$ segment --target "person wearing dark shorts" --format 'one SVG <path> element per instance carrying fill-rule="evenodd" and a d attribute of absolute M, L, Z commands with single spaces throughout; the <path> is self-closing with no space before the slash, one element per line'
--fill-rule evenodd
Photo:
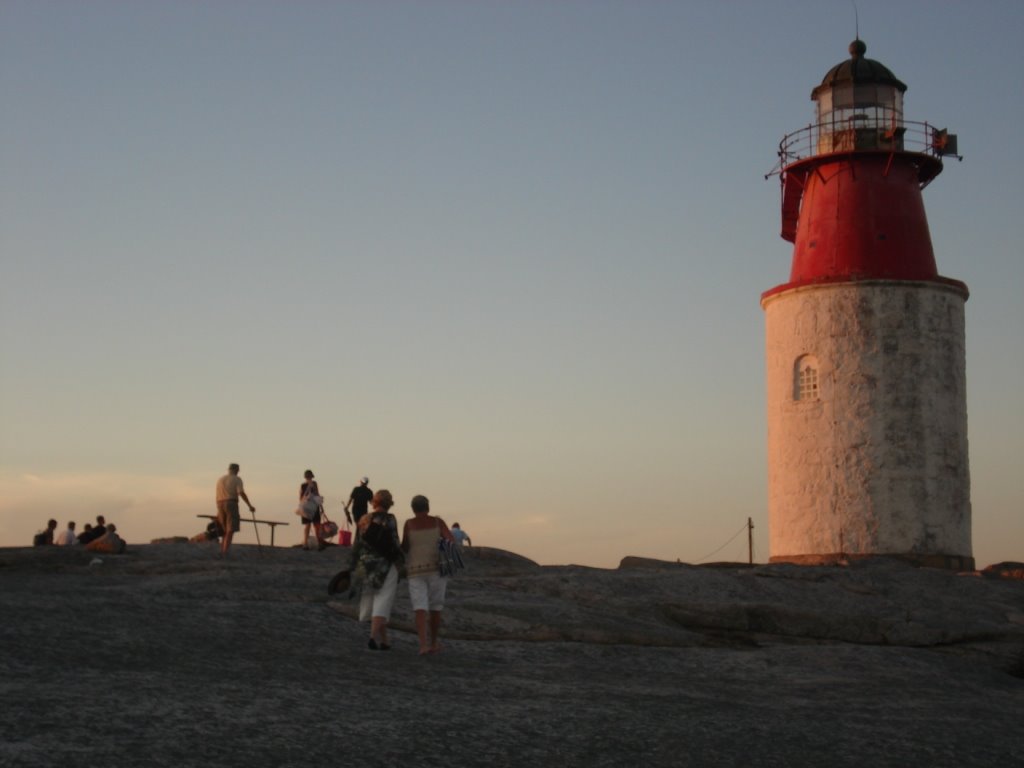
<path fill-rule="evenodd" d="M 245 501 L 250 511 L 255 513 L 255 508 L 250 502 L 245 492 L 242 480 L 238 475 L 240 468 L 238 464 L 231 463 L 228 469 L 228 473 L 219 479 L 216 486 L 217 520 L 224 532 L 221 547 L 221 554 L 226 555 L 230 547 L 234 533 L 240 529 L 239 497 Z"/>
<path fill-rule="evenodd" d="M 309 536 L 310 526 L 314 528 L 318 549 L 322 551 L 325 547 L 322 535 L 321 526 L 321 516 L 323 509 L 322 503 L 308 518 L 303 514 L 302 521 L 304 527 L 302 548 L 309 550 Z M 305 481 L 300 485 L 299 498 L 300 505 L 304 504 L 308 495 L 322 498 L 313 472 L 307 469 L 304 474 Z"/>
<path fill-rule="evenodd" d="M 354 488 L 351 493 L 349 499 L 344 508 L 346 518 L 349 523 L 355 523 L 358 531 L 358 525 L 359 521 L 368 511 L 368 507 L 374 496 L 373 492 L 368 486 L 368 477 L 363 476 L 360 481 L 360 485 Z"/>

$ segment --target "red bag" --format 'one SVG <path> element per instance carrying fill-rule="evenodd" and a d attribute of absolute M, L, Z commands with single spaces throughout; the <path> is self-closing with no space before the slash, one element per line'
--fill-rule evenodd
<path fill-rule="evenodd" d="M 352 545 L 352 532 L 349 526 L 346 523 L 346 527 L 339 532 L 338 544 L 344 547 L 348 547 Z"/>
<path fill-rule="evenodd" d="M 337 524 L 332 521 L 327 517 L 326 510 L 321 511 L 320 529 L 318 533 L 318 537 L 320 541 L 325 542 L 334 537 L 338 532 L 339 528 Z"/>

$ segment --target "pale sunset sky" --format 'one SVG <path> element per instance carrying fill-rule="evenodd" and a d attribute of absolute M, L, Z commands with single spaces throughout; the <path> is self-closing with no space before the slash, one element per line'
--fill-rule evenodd
<path fill-rule="evenodd" d="M 541 562 L 613 566 L 626 554 L 694 562 L 746 558 L 746 535 L 731 539 L 753 518 L 756 560 L 768 558 L 763 291 L 787 281 L 792 246 L 779 237 L 779 178 L 769 178 L 781 137 L 812 122 L 811 92 L 856 36 L 853 4 L 846 0 L 414 2 L 0 1 L 0 546 L 26 546 L 49 517 L 83 524 L 102 512 L 132 544 L 202 530 L 218 477 L 236 461 L 259 518 L 290 521 L 276 543 L 299 542 L 293 509 L 304 469 L 315 471 L 334 520 L 361 474 L 395 494 L 400 521 L 414 493 L 429 496 L 436 514 L 461 523 L 476 543 L 511 550 Z M 958 133 L 963 162 L 952 161 L 923 193 L 940 273 L 967 283 L 968 408 L 975 555 L 980 565 L 1024 557 L 1024 88 L 1024 4 L 1018 1 L 858 0 L 859 32 L 869 51 L 908 85 L 904 116 Z M 235 540 L 255 544 L 251 525 Z"/>

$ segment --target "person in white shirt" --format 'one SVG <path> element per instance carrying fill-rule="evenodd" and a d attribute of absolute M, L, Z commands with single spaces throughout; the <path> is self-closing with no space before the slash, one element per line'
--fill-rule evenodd
<path fill-rule="evenodd" d="M 250 511 L 255 513 L 255 508 L 251 503 L 244 490 L 243 480 L 238 476 L 241 467 L 236 463 L 231 463 L 228 469 L 228 473 L 220 478 L 216 485 L 217 520 L 224 532 L 221 545 L 221 556 L 227 555 L 232 542 L 233 534 L 239 531 L 240 527 L 239 498 L 245 501 Z"/>
<path fill-rule="evenodd" d="M 75 532 L 76 523 L 73 521 L 68 522 L 66 530 L 65 530 L 54 536 L 54 545 L 69 546 L 77 543 L 77 538 Z"/>
<path fill-rule="evenodd" d="M 471 546 L 472 544 L 470 537 L 461 529 L 460 524 L 457 522 L 452 524 L 451 531 L 452 535 L 459 546 L 467 545 Z"/>

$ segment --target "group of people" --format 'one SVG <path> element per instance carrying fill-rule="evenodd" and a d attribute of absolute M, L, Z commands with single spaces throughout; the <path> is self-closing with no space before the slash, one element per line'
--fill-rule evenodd
<path fill-rule="evenodd" d="M 218 480 L 216 487 L 217 527 L 223 534 L 221 541 L 221 553 L 226 554 L 230 548 L 233 535 L 240 530 L 240 500 L 245 502 L 251 512 L 256 512 L 244 489 L 244 483 L 239 475 L 240 465 L 231 463 L 227 473 Z M 302 547 L 310 550 L 310 532 L 312 528 L 318 550 L 325 547 L 323 498 L 312 470 L 306 469 L 298 493 L 299 505 L 296 511 L 300 516 L 303 524 Z M 363 475 L 358 485 L 353 488 L 343 509 L 348 525 L 356 525 L 357 535 L 360 520 L 368 513 L 374 493 L 369 486 L 369 478 Z M 472 545 L 471 540 L 456 521 L 450 531 L 457 545 Z"/>
<path fill-rule="evenodd" d="M 356 531 L 351 560 L 350 587 L 360 592 L 360 621 L 370 621 L 369 649 L 380 651 L 390 650 L 388 627 L 400 577 L 406 577 L 414 615 L 421 656 L 440 651 L 439 636 L 448 578 L 440 573 L 440 541 L 458 545 L 472 545 L 470 538 L 456 522 L 450 530 L 444 520 L 430 514 L 430 502 L 423 494 L 412 497 L 411 504 L 413 517 L 406 521 L 400 536 L 396 517 L 390 511 L 394 504 L 392 493 L 384 489 L 373 492 L 369 486 L 369 478 L 364 476 L 352 491 L 344 507 L 347 523 L 355 525 Z M 238 465 L 233 463 L 216 485 L 217 520 L 224 532 L 220 553 L 227 554 L 233 533 L 240 527 L 239 500 L 243 500 L 252 512 L 256 511 L 245 492 Z M 303 546 L 308 548 L 309 531 L 312 527 L 322 547 L 323 498 L 312 470 L 306 470 L 299 491 L 299 511 L 304 523 Z"/>
<path fill-rule="evenodd" d="M 310 549 L 309 541 L 310 529 L 313 529 L 318 549 L 325 548 L 327 538 L 324 531 L 324 519 L 323 498 L 313 472 L 307 468 L 304 474 L 304 480 L 299 489 L 299 506 L 296 510 L 300 515 L 304 524 L 302 544 L 304 549 Z M 360 480 L 360 484 L 353 489 L 344 507 L 345 516 L 348 524 L 357 523 L 367 512 L 374 493 L 369 488 L 369 478 L 364 476 Z"/>
<path fill-rule="evenodd" d="M 81 533 L 75 534 L 76 521 L 68 521 L 65 531 L 57 532 L 57 521 L 53 519 L 49 520 L 46 528 L 35 535 L 33 542 L 34 546 L 45 546 L 52 545 L 65 546 L 84 545 L 88 550 L 112 553 L 122 553 L 127 545 L 122 538 L 118 535 L 116 526 L 112 523 L 107 523 L 103 515 L 97 515 L 96 525 L 86 523 Z"/>
<path fill-rule="evenodd" d="M 224 555 L 228 554 L 234 534 L 240 530 L 240 500 L 245 502 L 251 513 L 256 512 L 245 491 L 243 481 L 239 474 L 241 465 L 233 463 L 228 466 L 228 472 L 217 480 L 215 494 L 217 514 L 216 521 L 218 528 L 222 532 L 220 553 Z M 309 549 L 309 529 L 313 527 L 320 550 L 325 546 L 322 521 L 324 515 L 323 499 L 313 472 L 307 469 L 304 474 L 304 479 L 299 488 L 299 509 L 303 524 L 303 547 Z M 366 513 L 373 494 L 368 486 L 369 478 L 363 477 L 358 487 L 354 488 L 344 509 L 347 521 L 351 524 L 354 516 L 356 523 Z"/>
<path fill-rule="evenodd" d="M 372 511 L 360 517 L 357 522 L 357 535 L 352 556 L 352 585 L 361 591 L 359 617 L 361 621 L 370 620 L 368 647 L 372 650 L 390 650 L 388 626 L 400 576 L 407 578 L 410 601 L 414 612 L 420 655 L 437 653 L 441 649 L 439 638 L 448 577 L 441 576 L 439 566 L 439 542 L 443 540 L 455 543 L 455 538 L 443 519 L 430 514 L 429 500 L 423 495 L 414 496 L 410 502 L 414 517 L 405 521 L 400 538 L 396 517 L 390 511 L 394 504 L 392 494 L 386 490 L 378 490 L 372 497 Z"/>

